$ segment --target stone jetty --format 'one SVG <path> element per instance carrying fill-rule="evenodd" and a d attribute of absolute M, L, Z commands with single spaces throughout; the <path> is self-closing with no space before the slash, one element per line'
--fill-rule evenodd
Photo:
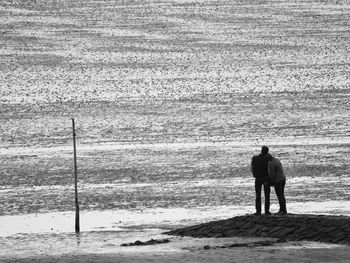
<path fill-rule="evenodd" d="M 166 232 L 165 234 L 182 236 L 203 237 L 211 237 L 215 238 L 224 237 L 253 237 L 276 238 L 280 240 L 293 241 L 300 241 L 304 240 L 340 244 L 350 245 L 350 217 L 346 216 L 314 215 L 310 214 L 289 214 L 285 215 L 271 215 L 267 216 L 263 215 L 259 216 L 251 215 L 238 216 L 233 218 L 205 223 L 199 225 L 191 226 Z"/>

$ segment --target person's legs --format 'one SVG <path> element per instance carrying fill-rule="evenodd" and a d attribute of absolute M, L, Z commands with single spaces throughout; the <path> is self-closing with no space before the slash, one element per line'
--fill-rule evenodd
<path fill-rule="evenodd" d="M 261 214 L 261 189 L 262 185 L 261 180 L 260 181 L 257 177 L 255 180 L 255 188 L 256 198 L 255 202 L 256 214 Z"/>
<path fill-rule="evenodd" d="M 268 184 L 264 184 L 264 189 L 265 205 L 265 214 L 270 214 L 269 207 L 270 209 L 270 186 Z"/>
<path fill-rule="evenodd" d="M 287 213 L 286 205 L 286 201 L 284 191 L 286 182 L 285 179 L 282 183 L 281 188 L 281 209 L 283 213 Z"/>
<path fill-rule="evenodd" d="M 280 208 L 279 211 L 281 213 L 287 213 L 286 206 L 286 202 L 284 192 L 285 184 L 286 184 L 285 180 L 280 182 L 279 182 L 275 184 L 275 191 L 278 198 Z"/>

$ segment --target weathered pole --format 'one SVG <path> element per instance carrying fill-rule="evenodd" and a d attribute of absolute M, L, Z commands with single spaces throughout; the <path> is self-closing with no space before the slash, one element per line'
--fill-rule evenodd
<path fill-rule="evenodd" d="M 73 137 L 74 158 L 74 169 L 75 187 L 75 204 L 76 208 L 75 221 L 75 232 L 78 234 L 80 231 L 79 209 L 78 194 L 78 186 L 77 167 L 77 163 L 76 144 L 76 139 L 75 126 L 75 122 L 73 117 L 72 119 Z"/>

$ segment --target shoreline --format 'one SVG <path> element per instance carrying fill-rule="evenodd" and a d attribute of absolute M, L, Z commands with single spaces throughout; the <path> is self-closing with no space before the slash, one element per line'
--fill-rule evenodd
<path fill-rule="evenodd" d="M 73 233 L 73 220 L 71 233 L 44 233 L 38 234 L 32 233 L 15 235 L 11 237 L 0 237 L 0 244 L 4 249 L 0 261 L 5 263 L 14 262 L 18 263 L 41 262 L 75 262 L 79 263 L 88 262 L 100 263 L 119 262 L 129 263 L 138 262 L 225 262 L 236 262 L 253 263 L 257 257 L 272 262 L 320 262 L 320 259 L 328 258 L 327 262 L 346 262 L 350 257 L 349 245 L 301 240 L 283 240 L 278 237 L 263 236 L 259 237 L 248 236 L 236 237 L 232 231 L 232 236 L 203 237 L 196 237 L 165 235 L 164 232 L 178 231 L 180 226 L 184 229 L 205 226 L 232 221 L 231 216 L 213 221 L 203 218 L 197 224 L 192 216 L 192 222 L 182 220 L 182 225 L 175 222 L 170 223 L 167 216 L 163 215 L 164 222 L 158 219 L 152 223 L 140 224 L 136 230 L 135 225 L 119 230 L 113 227 L 108 230 L 95 224 L 93 229 L 81 232 L 78 236 Z M 248 214 L 240 216 L 241 220 L 247 217 L 273 223 L 273 218 L 292 218 L 297 219 L 306 216 L 302 214 L 281 216 L 264 216 L 256 217 Z M 157 240 L 170 239 L 166 244 L 156 243 L 152 245 L 123 247 L 122 244 L 139 240 L 146 243 L 152 239 Z M 349 215 L 345 209 L 342 216 L 313 214 L 306 217 L 313 218 L 345 218 L 349 220 Z M 100 214 L 95 210 L 94 223 L 102 218 L 106 219 L 107 214 Z M 118 219 L 112 216 L 114 222 Z M 28 220 L 21 221 L 28 224 Z M 105 227 L 106 221 L 101 223 Z M 50 213 L 45 216 L 50 217 Z M 66 226 L 67 222 L 63 222 Z M 161 215 L 162 213 L 153 216 Z"/>
<path fill-rule="evenodd" d="M 66 253 L 58 255 L 41 255 L 17 257 L 13 256 L 6 256 L 0 260 L 3 263 L 27 263 L 31 262 L 46 263 L 81 263 L 85 262 L 98 263 L 111 263 L 122 262 L 126 263 L 143 262 L 169 262 L 173 263 L 182 262 L 197 262 L 208 263 L 217 262 L 230 263 L 234 262 L 239 263 L 255 263 L 257 258 L 263 261 L 274 263 L 285 263 L 289 262 L 294 263 L 339 262 L 345 263 L 349 262 L 350 254 L 349 246 L 327 245 L 321 243 L 299 242 L 276 243 L 271 246 L 252 246 L 248 245 L 266 242 L 265 240 L 259 240 L 255 239 L 239 241 L 244 244 L 245 241 L 248 246 L 226 246 L 233 240 L 229 238 L 220 238 L 222 239 L 209 238 L 205 239 L 200 243 L 197 239 L 191 238 L 188 240 L 178 240 L 177 242 L 171 241 L 170 244 L 178 246 L 178 249 L 171 249 L 168 244 L 162 244 L 151 246 L 152 248 L 146 251 L 132 249 L 122 252 L 115 252 L 101 253 L 93 251 L 87 252 L 76 251 L 71 253 Z M 221 247 L 218 245 L 225 244 Z"/>
<path fill-rule="evenodd" d="M 234 216 L 242 216 L 253 212 L 253 208 L 245 205 L 240 206 L 236 205 L 229 206 L 225 205 L 215 207 L 209 206 L 205 206 L 189 208 L 174 208 L 124 209 L 102 210 L 84 210 L 80 211 L 81 223 L 81 232 L 100 231 L 122 231 L 126 229 L 130 230 L 132 227 L 140 229 L 144 228 L 172 230 L 182 227 L 219 220 L 225 220 Z M 73 211 L 55 211 L 40 213 L 5 215 L 0 216 L 0 237 L 4 238 L 18 234 L 70 234 L 74 233 L 74 222 L 75 212 Z M 341 200 L 337 201 L 330 201 L 314 202 L 316 201 L 288 203 L 289 211 L 294 214 L 305 214 L 310 213 L 317 215 L 350 216 L 350 201 Z M 272 211 L 278 209 L 277 204 L 273 203 L 271 206 Z"/>

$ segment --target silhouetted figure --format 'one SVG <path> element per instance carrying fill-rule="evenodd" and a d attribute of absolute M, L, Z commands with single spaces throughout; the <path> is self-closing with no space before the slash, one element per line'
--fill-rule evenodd
<path fill-rule="evenodd" d="M 286 177 L 284 174 L 282 165 L 279 159 L 271 156 L 270 158 L 269 165 L 269 179 L 270 185 L 273 185 L 275 189 L 276 194 L 278 198 L 280 208 L 278 214 L 287 214 L 286 203 L 284 192 L 286 181 Z"/>
<path fill-rule="evenodd" d="M 255 201 L 256 209 L 256 215 L 261 215 L 261 189 L 263 185 L 264 190 L 265 202 L 265 215 L 270 215 L 271 214 L 269 210 L 270 206 L 270 187 L 268 183 L 268 179 L 269 175 L 268 170 L 268 166 L 271 155 L 267 152 L 269 152 L 269 148 L 267 146 L 263 146 L 260 154 L 252 157 L 251 166 L 251 172 L 255 178 L 255 182 L 256 202 Z"/>

